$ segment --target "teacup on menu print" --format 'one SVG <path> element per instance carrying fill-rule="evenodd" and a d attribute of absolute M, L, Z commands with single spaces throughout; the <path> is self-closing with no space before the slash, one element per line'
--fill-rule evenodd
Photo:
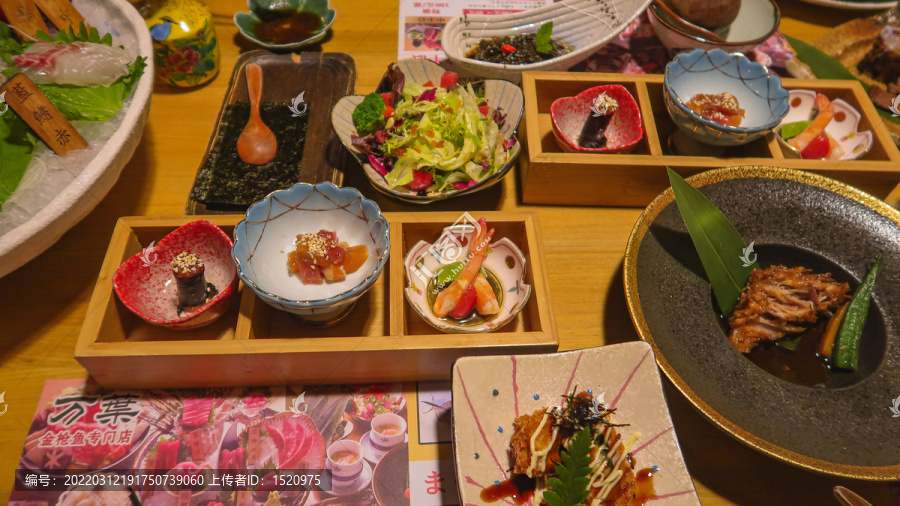
<path fill-rule="evenodd" d="M 398 415 L 391 413 L 386 413 L 377 416 L 372 419 L 370 437 L 373 443 L 381 447 L 392 447 L 404 441 L 407 424 L 405 420 Z"/>
<path fill-rule="evenodd" d="M 362 449 L 358 442 L 350 440 L 340 440 L 332 444 L 327 451 L 327 467 L 332 471 L 332 475 L 336 478 L 343 477 L 351 477 L 359 474 L 362 469 L 363 464 Z"/>

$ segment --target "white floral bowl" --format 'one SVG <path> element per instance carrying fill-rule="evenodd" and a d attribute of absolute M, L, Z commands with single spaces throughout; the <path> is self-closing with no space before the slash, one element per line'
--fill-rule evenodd
<path fill-rule="evenodd" d="M 497 314 L 474 324 L 464 324 L 440 318 L 435 315 L 429 302 L 428 291 L 429 283 L 441 267 L 462 261 L 467 257 L 472 238 L 475 232 L 475 225 L 464 224 L 446 227 L 435 243 L 420 241 L 410 249 L 405 258 L 404 265 L 408 286 L 404 291 L 408 301 L 413 308 L 425 321 L 438 330 L 449 333 L 474 333 L 495 331 L 513 320 L 527 302 L 531 292 L 531 286 L 525 284 L 526 260 L 521 250 L 509 239 L 503 238 L 491 244 L 483 264 L 483 269 L 498 281 L 501 289 L 496 295 L 501 308 Z"/>
<path fill-rule="evenodd" d="M 862 115 L 848 103 L 840 99 L 835 99 L 831 101 L 835 111 L 835 116 L 826 126 L 823 131 L 838 143 L 844 154 L 835 160 L 850 160 L 859 158 L 869 151 L 873 144 L 873 133 L 867 130 L 862 132 L 857 131 Z M 812 90 L 789 90 L 789 101 L 790 109 L 775 131 L 777 139 L 782 148 L 783 154 L 788 158 L 801 158 L 801 153 L 795 148 L 789 145 L 780 135 L 781 126 L 794 122 L 811 120 L 815 106 L 816 92 Z"/>
<path fill-rule="evenodd" d="M 376 203 L 362 197 L 354 188 L 341 188 L 327 182 L 315 184 L 298 183 L 289 189 L 274 192 L 248 209 L 246 216 L 235 228 L 232 255 L 242 281 L 269 305 L 297 316 L 308 325 L 322 326 L 338 323 L 347 315 L 361 296 L 370 289 L 383 270 L 390 250 L 389 226 Z M 289 270 L 287 253 L 294 248 L 296 235 L 303 233 L 315 233 L 322 229 L 336 231 L 339 239 L 352 245 L 367 245 L 369 252 L 368 260 L 356 271 L 348 274 L 344 281 L 319 285 L 305 284 Z"/>

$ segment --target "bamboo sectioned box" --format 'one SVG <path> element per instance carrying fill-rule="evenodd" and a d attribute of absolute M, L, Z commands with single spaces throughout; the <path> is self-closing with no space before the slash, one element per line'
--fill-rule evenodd
<path fill-rule="evenodd" d="M 495 332 L 484 334 L 443 334 L 426 324 L 407 303 L 403 291 L 406 285 L 403 263 L 405 253 L 420 240 L 437 240 L 444 226 L 451 224 L 460 216 L 452 212 L 406 213 L 384 213 L 391 227 L 391 255 L 382 275 L 368 292 L 361 297 L 346 320 L 333 327 L 318 329 L 305 326 L 286 313 L 270 307 L 242 284 L 233 306 L 223 317 L 209 326 L 180 332 L 151 325 L 130 312 L 115 295 L 112 284 L 113 273 L 127 259 L 180 226 L 197 219 L 208 219 L 230 235 L 243 215 L 160 217 L 124 217 L 117 222 L 76 346 L 75 357 L 100 385 L 107 388 L 157 388 L 291 384 L 323 384 L 450 379 L 453 360 L 465 355 L 542 353 L 556 351 L 559 346 L 549 298 L 549 284 L 543 261 L 542 242 L 536 213 L 480 212 L 496 230 L 495 238 L 507 237 L 517 244 L 526 256 L 526 282 L 534 287 L 531 297 L 516 319 Z"/>
<path fill-rule="evenodd" d="M 663 76 L 557 72 L 524 72 L 522 81 L 525 103 L 525 112 L 519 134 L 524 150 L 519 163 L 524 203 L 644 207 L 669 186 L 665 167 L 670 167 L 684 177 L 714 168 L 744 165 L 773 166 L 806 170 L 842 181 L 883 199 L 900 183 L 900 155 L 880 117 L 861 85 L 855 81 L 782 79 L 785 89 L 810 89 L 818 91 L 832 99 L 841 98 L 862 113 L 858 131 L 871 130 L 875 137 L 872 149 L 858 160 L 846 161 L 787 159 L 773 133 L 746 145 L 729 148 L 720 156 L 684 156 L 673 154 L 668 145 L 668 138 L 676 128 L 669 116 L 663 99 Z M 604 84 L 621 84 L 633 95 L 639 106 L 643 123 L 644 137 L 630 154 L 600 154 L 566 153 L 559 148 L 553 134 L 550 107 L 554 100 L 575 95 L 589 88 Z"/>

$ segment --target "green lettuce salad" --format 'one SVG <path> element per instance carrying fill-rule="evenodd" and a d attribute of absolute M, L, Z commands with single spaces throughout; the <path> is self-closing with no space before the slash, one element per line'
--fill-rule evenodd
<path fill-rule="evenodd" d="M 505 138 L 500 129 L 506 119 L 501 110 L 492 108 L 471 84 L 459 85 L 455 73 L 445 72 L 439 85 L 431 83 L 406 83 L 402 73 L 393 66 L 388 69 L 393 85 L 392 93 L 370 94 L 354 111 L 353 118 L 358 134 L 351 137 L 354 147 L 366 154 L 372 167 L 383 176 L 391 189 L 405 188 L 421 195 L 438 194 L 474 186 L 502 169 L 511 159 L 511 149 L 517 140 Z"/>

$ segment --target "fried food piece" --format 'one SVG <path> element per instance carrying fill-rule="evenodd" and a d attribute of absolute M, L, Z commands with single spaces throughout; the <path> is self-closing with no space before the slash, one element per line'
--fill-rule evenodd
<path fill-rule="evenodd" d="M 730 320 L 731 330 L 729 339 L 741 353 L 748 353 L 762 341 L 773 341 L 791 334 L 801 333 L 814 324 L 818 319 L 835 311 L 850 298 L 848 283 L 836 283 L 830 274 L 811 274 L 809 270 L 802 267 L 790 268 L 783 266 L 775 266 L 764 269 L 758 269 L 753 271 Z"/>
<path fill-rule="evenodd" d="M 562 434 L 558 434 L 551 442 L 555 420 L 552 415 L 548 415 L 548 420 L 541 426 L 545 413 L 545 409 L 538 409 L 530 415 L 521 415 L 514 420 L 514 431 L 510 443 L 510 450 L 514 467 L 513 472 L 517 474 L 524 474 L 535 477 L 553 473 L 555 469 L 555 463 L 560 461 L 559 451 L 561 446 Z M 533 434 L 538 431 L 540 426 L 540 431 L 537 435 L 535 441 L 535 450 L 542 451 L 552 444 L 544 465 L 537 465 L 529 475 L 529 471 L 531 466 L 532 454 L 530 441 Z"/>

